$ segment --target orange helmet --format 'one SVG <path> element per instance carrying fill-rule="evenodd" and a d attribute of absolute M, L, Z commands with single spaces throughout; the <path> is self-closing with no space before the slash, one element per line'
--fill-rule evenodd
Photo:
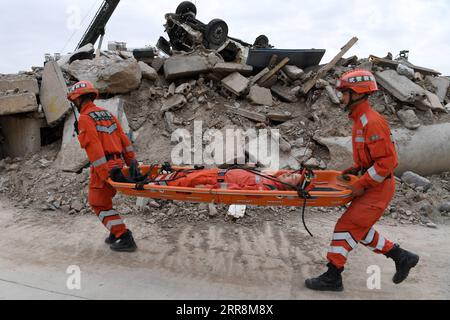
<path fill-rule="evenodd" d="M 340 91 L 344 91 L 350 89 L 357 93 L 361 94 L 366 93 L 370 94 L 378 91 L 378 87 L 374 75 L 370 72 L 363 69 L 356 69 L 346 73 L 338 80 L 337 84 L 336 89 Z"/>
<path fill-rule="evenodd" d="M 99 91 L 96 89 L 94 87 L 90 82 L 86 81 L 81 81 L 68 88 L 68 93 L 67 97 L 70 101 L 74 101 L 81 96 L 88 94 L 95 94 L 95 99 L 97 99 L 99 95 Z"/>

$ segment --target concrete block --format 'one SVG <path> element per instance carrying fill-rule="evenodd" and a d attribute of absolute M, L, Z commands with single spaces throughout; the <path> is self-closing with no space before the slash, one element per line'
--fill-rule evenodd
<path fill-rule="evenodd" d="M 39 88 L 38 83 L 36 79 L 31 77 L 22 77 L 16 76 L 11 78 L 9 77 L 4 77 L 0 78 L 0 92 L 4 92 L 10 90 L 14 90 L 18 89 L 21 92 L 25 92 L 32 93 L 36 95 L 39 93 Z"/>
<path fill-rule="evenodd" d="M 225 62 L 222 62 L 218 63 L 214 66 L 212 71 L 217 74 L 224 75 L 228 75 L 232 73 L 237 72 L 245 76 L 250 76 L 253 70 L 253 67 L 248 65 L 237 63 Z"/>
<path fill-rule="evenodd" d="M 85 152 L 80 145 L 74 130 L 74 114 L 71 112 L 65 121 L 63 137 L 61 148 L 57 159 L 58 167 L 64 171 L 69 172 L 79 172 L 84 167 L 88 165 L 89 161 Z M 124 109 L 124 103 L 122 99 L 118 98 L 113 98 L 106 100 L 96 100 L 96 105 L 109 111 L 117 117 L 124 131 L 132 141 L 132 133 Z M 76 117 L 79 117 L 78 112 Z"/>
<path fill-rule="evenodd" d="M 23 157 L 27 155 L 39 152 L 41 147 L 41 142 L 40 129 L 44 124 L 42 119 L 38 119 L 21 116 L 5 116 L 0 118 L 0 125 L 4 138 L 4 144 L 2 148 L 6 155 L 12 158 L 15 157 Z"/>
<path fill-rule="evenodd" d="M 235 72 L 225 78 L 221 81 L 222 84 L 225 88 L 238 96 L 239 96 L 244 93 L 247 89 L 249 85 L 249 80 L 237 72 Z"/>
<path fill-rule="evenodd" d="M 187 102 L 186 98 L 182 95 L 178 94 L 175 94 L 175 95 L 171 97 L 166 101 L 165 102 L 161 110 L 163 112 L 169 111 L 182 108 Z"/>
<path fill-rule="evenodd" d="M 273 104 L 273 98 L 270 89 L 260 87 L 256 85 L 255 85 L 250 88 L 250 90 L 249 94 L 247 97 L 250 102 L 254 104 L 259 105 L 272 106 Z"/>
<path fill-rule="evenodd" d="M 103 56 L 92 60 L 79 60 L 75 61 L 67 68 L 67 72 L 75 78 L 79 80 L 86 80 L 91 82 L 101 93 L 118 94 L 126 94 L 139 88 L 142 78 L 142 72 L 137 61 L 133 59 L 123 60 L 118 60 L 115 55 L 110 58 Z"/>
<path fill-rule="evenodd" d="M 22 113 L 37 111 L 38 107 L 35 93 L 21 93 L 23 94 L 4 95 L 0 97 L 0 116 L 8 115 L 12 115 Z"/>
<path fill-rule="evenodd" d="M 139 62 L 138 63 L 140 68 L 142 72 L 142 76 L 143 78 L 151 81 L 155 81 L 158 77 L 158 75 L 156 71 L 151 67 L 147 64 L 141 61 Z"/>
<path fill-rule="evenodd" d="M 67 86 L 61 70 L 56 62 L 47 62 L 44 69 L 40 91 L 40 99 L 47 121 L 50 126 L 54 125 L 67 114 L 70 109 L 70 104 L 67 98 Z"/>
<path fill-rule="evenodd" d="M 166 80 L 170 81 L 182 78 L 192 77 L 200 74 L 209 72 L 212 68 L 209 63 L 208 59 L 205 57 L 197 55 L 193 55 L 191 56 L 178 56 L 172 57 L 166 60 L 164 64 L 164 71 Z"/>
<path fill-rule="evenodd" d="M 305 74 L 303 70 L 296 66 L 290 65 L 288 65 L 283 68 L 284 73 L 292 80 L 299 80 L 303 78 Z"/>
<path fill-rule="evenodd" d="M 277 84 L 271 87 L 271 91 L 285 102 L 294 103 L 298 101 L 298 98 L 296 94 L 296 91 L 288 87 L 281 85 Z"/>

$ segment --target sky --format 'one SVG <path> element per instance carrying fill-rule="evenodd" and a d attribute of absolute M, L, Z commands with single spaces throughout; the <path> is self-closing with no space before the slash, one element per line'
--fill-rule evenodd
<path fill-rule="evenodd" d="M 383 57 L 390 51 L 395 57 L 402 50 L 410 50 L 409 59 L 413 64 L 434 69 L 450 76 L 450 0 L 297 0 L 226 0 L 194 0 L 198 10 L 197 18 L 205 24 L 217 17 L 227 22 L 230 36 L 252 43 L 257 36 L 264 34 L 268 36 L 272 45 L 279 49 L 327 49 L 322 63 L 329 62 L 354 35 L 360 40 L 347 54 L 365 58 L 372 54 Z M 32 66 L 42 66 L 45 53 L 67 53 L 73 51 L 80 40 L 103 0 L 38 0 L 0 0 L 0 73 L 16 73 L 23 70 L 30 70 Z M 155 44 L 160 36 L 168 36 L 164 33 L 165 13 L 174 12 L 181 0 L 122 0 L 108 23 L 103 48 L 111 41 L 126 42 L 129 48 L 139 48 Z"/>

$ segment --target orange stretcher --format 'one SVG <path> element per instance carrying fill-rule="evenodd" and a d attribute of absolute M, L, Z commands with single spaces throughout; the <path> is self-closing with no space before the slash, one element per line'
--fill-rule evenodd
<path fill-rule="evenodd" d="M 312 172 L 308 186 L 308 196 L 301 197 L 297 191 L 257 191 L 190 188 L 163 186 L 150 183 L 151 184 L 140 185 L 132 183 L 126 183 L 114 182 L 110 178 L 108 182 L 119 192 L 128 196 L 168 200 L 175 200 L 184 202 L 246 205 L 262 206 L 323 207 L 336 207 L 343 206 L 351 202 L 353 198 L 351 190 L 348 187 L 359 179 L 354 176 L 348 176 L 348 182 L 342 182 L 336 178 L 342 173 L 335 171 L 325 171 L 317 170 Z M 157 176 L 161 170 L 161 166 L 154 166 L 149 176 Z M 153 167 L 147 166 L 141 166 L 140 170 L 142 174 L 146 173 Z M 178 167 L 173 167 L 174 170 L 194 170 L 194 168 Z M 124 168 L 122 171 L 124 175 L 128 175 L 128 168 Z M 283 174 L 295 171 L 282 170 Z"/>

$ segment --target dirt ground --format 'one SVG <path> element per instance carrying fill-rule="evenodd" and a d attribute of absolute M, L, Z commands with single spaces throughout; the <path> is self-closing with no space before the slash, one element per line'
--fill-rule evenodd
<path fill-rule="evenodd" d="M 276 222 L 268 218 L 262 223 L 250 226 L 219 220 L 177 224 L 171 229 L 161 228 L 156 224 L 149 224 L 143 216 L 128 214 L 125 218 L 128 225 L 133 231 L 140 250 L 133 254 L 115 254 L 102 242 L 107 233 L 94 215 L 76 216 L 64 215 L 49 211 L 41 212 L 15 208 L 10 199 L 0 198 L 0 222 L 2 229 L 0 260 L 0 299 L 220 299 L 294 299 L 450 299 L 450 247 L 448 235 L 450 231 L 449 224 L 439 225 L 436 230 L 416 225 L 398 225 L 394 219 L 383 218 L 377 227 L 385 236 L 420 254 L 421 261 L 402 285 L 394 285 L 391 281 L 395 268 L 392 261 L 359 247 L 351 255 L 344 277 L 345 293 L 319 293 L 310 291 L 304 287 L 304 279 L 322 273 L 326 262 L 324 258 L 334 224 L 343 209 L 325 212 L 309 210 L 307 216 L 308 224 L 315 237 L 309 237 L 300 222 L 300 210 L 296 211 L 282 222 Z M 81 271 L 81 290 L 68 290 L 66 284 L 69 276 L 66 272 L 70 265 L 79 266 Z M 370 265 L 379 266 L 381 271 L 381 289 L 368 290 L 367 280 L 370 275 L 366 271 Z"/>

